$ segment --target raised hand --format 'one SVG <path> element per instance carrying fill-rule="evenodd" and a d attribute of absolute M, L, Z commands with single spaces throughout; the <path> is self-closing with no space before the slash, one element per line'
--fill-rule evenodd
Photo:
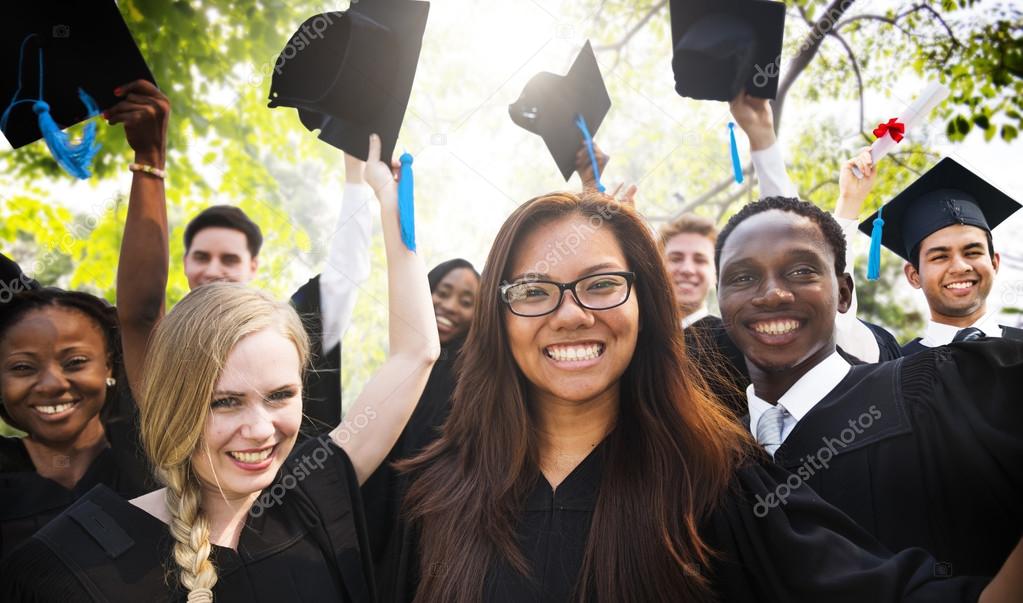
<path fill-rule="evenodd" d="M 597 180 L 593 172 L 592 162 L 589 155 L 585 141 L 577 153 L 575 162 L 576 170 L 579 174 L 583 184 L 583 190 L 595 190 L 597 187 Z M 601 150 L 595 141 L 593 145 L 594 154 L 597 162 L 599 172 L 603 174 L 605 167 L 609 161 L 610 157 Z"/>
<path fill-rule="evenodd" d="M 128 143 L 135 152 L 136 162 L 163 169 L 165 163 L 167 133 L 170 111 L 169 99 L 153 84 L 146 80 L 137 80 L 115 89 L 116 95 L 124 99 L 103 113 L 111 126 L 123 122 Z"/>
<path fill-rule="evenodd" d="M 836 204 L 835 216 L 843 218 L 857 219 L 864 203 L 875 184 L 877 172 L 870 153 L 870 147 L 863 147 L 856 156 L 845 162 L 841 169 L 839 180 L 839 198 Z M 864 177 L 858 178 L 853 172 L 853 167 L 857 168 Z"/>
<path fill-rule="evenodd" d="M 730 102 L 730 111 L 736 122 L 746 134 L 750 142 L 751 150 L 756 151 L 768 148 L 776 142 L 773 119 L 773 114 L 768 99 L 754 97 L 744 90 L 737 97 Z"/>
<path fill-rule="evenodd" d="M 380 159 L 381 143 L 379 135 L 373 134 L 370 136 L 368 156 L 363 172 L 363 177 L 366 183 L 373 189 L 376 196 L 383 206 L 392 203 L 396 206 L 397 202 L 397 185 L 399 177 L 400 163 L 393 160 L 390 167 Z"/>

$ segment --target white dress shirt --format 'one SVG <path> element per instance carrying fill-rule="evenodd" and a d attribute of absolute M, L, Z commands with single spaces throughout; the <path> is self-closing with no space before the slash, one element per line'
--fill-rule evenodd
<path fill-rule="evenodd" d="M 372 189 L 368 184 L 345 184 L 337 227 L 330 241 L 327 260 L 319 279 L 322 328 L 323 353 L 327 353 L 339 344 L 350 323 L 359 290 L 370 274 L 370 262 L 369 251 L 375 202 Z"/>
<path fill-rule="evenodd" d="M 852 366 L 836 351 L 816 365 L 805 374 L 777 401 L 786 411 L 782 433 L 782 443 L 786 439 L 801 419 L 843 380 Z M 772 405 L 757 396 L 754 391 L 754 385 L 750 384 L 746 389 L 750 419 L 751 433 L 756 437 L 756 427 L 760 418 Z"/>
<path fill-rule="evenodd" d="M 704 305 L 694 312 L 684 317 L 681 322 L 683 329 L 688 328 L 689 326 L 705 317 L 709 316 L 708 306 Z"/>
<path fill-rule="evenodd" d="M 847 312 L 836 314 L 835 327 L 835 343 L 846 352 L 867 363 L 876 363 L 880 356 L 880 348 L 872 331 L 857 318 L 857 296 L 854 288 L 851 304 Z M 751 157 L 760 185 L 760 198 L 774 196 L 798 197 L 798 191 L 787 175 L 781 149 L 777 143 L 766 149 L 751 152 Z M 858 240 L 857 231 L 858 222 L 836 217 L 846 238 L 846 272 L 853 274 L 853 261 L 852 242 Z"/>
<path fill-rule="evenodd" d="M 936 347 L 949 344 L 960 330 L 967 327 L 959 327 L 935 322 L 934 320 L 929 320 L 923 337 L 919 343 L 927 347 Z M 1001 337 L 1001 331 L 996 313 L 987 312 L 969 327 L 980 329 L 988 337 Z"/>

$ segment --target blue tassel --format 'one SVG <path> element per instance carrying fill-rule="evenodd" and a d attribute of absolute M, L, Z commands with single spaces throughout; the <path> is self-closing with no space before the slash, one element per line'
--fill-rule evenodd
<path fill-rule="evenodd" d="M 592 137 L 588 129 L 585 119 L 581 114 L 577 114 L 576 125 L 580 130 L 590 158 L 596 184 L 597 190 L 602 193 L 606 191 L 600 180 L 600 175 L 594 150 Z"/>
<path fill-rule="evenodd" d="M 29 34 L 22 42 L 19 53 L 18 66 L 18 86 L 12 99 L 0 117 L 0 128 L 6 128 L 7 121 L 14 107 L 22 103 L 33 102 L 33 111 L 37 114 L 39 129 L 51 153 L 60 166 L 68 173 L 80 179 L 90 178 L 89 166 L 102 146 L 95 142 L 96 130 L 95 121 L 86 124 L 81 142 L 76 145 L 71 143 L 67 134 L 62 132 L 50 113 L 50 106 L 43 99 L 44 60 L 42 48 L 38 50 L 39 93 L 36 99 L 19 99 L 22 88 L 22 74 L 24 54 L 28 41 L 37 34 Z M 92 118 L 99 114 L 99 108 L 95 101 L 83 90 L 79 88 L 79 98 L 88 110 L 88 117 Z"/>
<path fill-rule="evenodd" d="M 412 155 L 406 152 L 400 158 L 400 174 L 398 186 L 398 199 L 399 221 L 402 240 L 407 248 L 412 251 L 416 252 L 414 212 L 414 185 L 412 165 L 413 159 Z"/>
<path fill-rule="evenodd" d="M 91 174 L 89 168 L 101 145 L 95 142 L 96 130 L 96 122 L 89 122 L 85 127 L 81 142 L 76 145 L 71 143 L 68 135 L 60 129 L 49 112 L 49 105 L 41 100 L 34 102 L 33 109 L 38 116 L 39 128 L 50 151 L 58 163 L 66 172 L 80 179 L 88 179 Z M 83 90 L 79 88 L 79 97 L 88 110 L 89 118 L 93 117 L 99 113 L 99 108 L 93 99 Z"/>
<path fill-rule="evenodd" d="M 744 179 L 740 159 L 734 132 L 735 124 L 734 122 L 729 122 L 728 125 L 730 141 L 730 147 L 734 178 L 736 183 L 743 183 Z"/>
<path fill-rule="evenodd" d="M 878 280 L 880 276 L 880 261 L 882 237 L 882 231 L 884 223 L 882 216 L 882 209 L 879 208 L 877 216 L 874 220 L 871 233 L 871 239 L 868 258 L 867 276 L 868 280 Z"/>

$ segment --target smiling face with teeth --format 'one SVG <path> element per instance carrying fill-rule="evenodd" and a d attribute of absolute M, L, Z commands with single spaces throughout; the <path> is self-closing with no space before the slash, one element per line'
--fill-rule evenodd
<path fill-rule="evenodd" d="M 1000 258 L 998 254 L 992 252 L 989 246 L 989 233 L 975 226 L 957 224 L 943 228 L 929 235 L 919 245 L 918 268 L 909 263 L 905 264 L 905 274 L 911 285 L 924 292 L 933 320 L 940 323 L 966 327 L 977 321 L 986 311 L 986 299 L 991 289 L 998 270 Z"/>
<path fill-rule="evenodd" d="M 848 274 L 837 275 L 834 255 L 817 224 L 807 217 L 790 212 L 772 209 L 750 216 L 738 224 L 727 238 L 720 252 L 719 300 L 723 319 L 730 337 L 744 354 L 754 383 L 764 374 L 792 383 L 835 350 L 834 327 L 836 312 L 846 312 L 851 299 L 852 279 Z"/>
<path fill-rule="evenodd" d="M 102 426 L 98 417 L 107 395 L 106 379 L 113 374 L 103 329 L 90 317 L 78 310 L 59 306 L 49 306 L 28 312 L 4 333 L 0 346 L 0 395 L 11 420 L 34 441 L 53 446 L 67 446 L 82 438 L 102 437 Z"/>
<path fill-rule="evenodd" d="M 252 497 L 271 484 L 278 470 L 294 446 L 302 416 L 300 356 L 294 343 L 274 328 L 266 328 L 242 338 L 230 352 L 216 386 L 205 430 L 204 443 L 192 456 L 192 464 L 206 491 L 218 499 L 223 495 L 229 500 L 244 500 Z"/>
<path fill-rule="evenodd" d="M 531 398 L 540 402 L 582 404 L 610 395 L 617 396 L 619 379 L 629 365 L 636 347 L 639 319 L 637 296 L 634 291 L 624 304 L 610 309 L 594 311 L 580 307 L 570 292 L 566 292 L 559 308 L 552 313 L 536 317 L 517 316 L 506 308 L 504 314 L 510 349 L 518 366 L 529 382 Z M 536 277 L 559 282 L 569 282 L 587 275 L 601 272 L 629 270 L 625 257 L 611 227 L 593 229 L 583 216 L 570 215 L 536 227 L 520 239 L 511 258 L 505 275 L 508 282 L 513 282 L 528 274 L 536 275 L 540 266 L 547 268 L 546 273 Z M 562 241 L 578 240 L 575 251 L 553 264 L 544 257 Z M 589 233 L 584 238 L 579 232 Z"/>

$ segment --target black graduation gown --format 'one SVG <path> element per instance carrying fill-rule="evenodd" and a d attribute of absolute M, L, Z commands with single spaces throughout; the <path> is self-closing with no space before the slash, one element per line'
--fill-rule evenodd
<path fill-rule="evenodd" d="M 431 372 L 428 382 L 413 414 L 398 440 L 386 459 L 362 486 L 363 500 L 367 502 L 366 512 L 370 543 L 373 554 L 376 582 L 381 601 L 397 601 L 406 599 L 405 582 L 397 575 L 400 567 L 410 562 L 414 544 L 412 534 L 401 516 L 401 505 L 408 487 L 408 479 L 393 468 L 393 462 L 413 457 L 440 436 L 440 429 L 450 412 L 452 395 L 456 384 L 454 365 L 465 339 L 459 339 L 443 347 L 440 355 Z"/>
<path fill-rule="evenodd" d="M 105 424 L 106 436 L 111 445 L 97 456 L 77 484 L 70 489 L 40 475 L 33 464 L 21 438 L 0 437 L 0 558 L 4 557 L 44 525 L 97 485 L 102 484 L 125 497 L 134 498 L 157 488 L 137 443 L 135 430 L 122 421 L 111 421 Z"/>
<path fill-rule="evenodd" d="M 745 390 L 750 381 L 744 356 L 728 336 L 721 318 L 709 315 L 694 322 L 683 330 L 688 355 L 701 372 L 715 396 L 719 400 L 739 418 L 747 411 Z"/>
<path fill-rule="evenodd" d="M 211 556 L 219 576 L 213 591 L 215 601 L 326 601 L 361 602 L 374 600 L 362 505 L 354 469 L 344 451 L 325 438 L 310 438 L 297 447 L 277 477 L 274 485 L 265 490 L 248 516 L 236 550 L 213 545 Z M 183 601 L 186 596 L 169 570 L 174 568 L 171 553 L 173 543 L 166 524 L 99 485 L 19 548 L 0 567 L 0 600 L 7 602 L 154 601 Z"/>
<path fill-rule="evenodd" d="M 892 555 L 841 512 L 825 504 L 806 486 L 791 492 L 783 506 L 770 507 L 758 514 L 757 503 L 785 483 L 789 473 L 769 463 L 754 462 L 736 471 L 731 486 L 718 507 L 700 526 L 701 536 L 720 554 L 711 567 L 692 569 L 707 576 L 720 602 L 839 602 L 862 603 L 866 601 L 975 601 L 986 581 L 982 579 L 935 577 L 934 560 L 924 551 L 915 548 Z M 522 576 L 502 559 L 494 562 L 486 575 L 482 600 L 491 603 L 558 603 L 571 601 L 577 583 L 601 478 L 606 444 L 599 445 L 553 492 L 546 480 L 539 476 L 515 530 L 531 576 Z M 402 568 L 407 591 L 413 594 L 418 576 L 418 561 L 412 557 Z M 411 601 L 411 594 L 401 599 L 380 599 L 384 601 Z"/>
<path fill-rule="evenodd" d="M 931 349 L 921 343 L 922 338 L 918 337 L 910 341 L 901 347 L 902 356 L 908 356 Z"/>
<path fill-rule="evenodd" d="M 313 436 L 327 433 L 340 423 L 342 404 L 341 379 L 341 343 L 328 350 L 323 350 L 322 337 L 323 328 L 319 285 L 320 275 L 316 275 L 294 293 L 291 299 L 292 304 L 301 317 L 310 342 L 311 365 L 306 374 L 303 390 L 303 434 Z"/>
<path fill-rule="evenodd" d="M 936 348 L 893 362 L 854 366 L 842 382 L 802 418 L 775 454 L 776 461 L 805 480 L 826 500 L 841 509 L 892 550 L 916 545 L 927 549 L 943 564 L 938 571 L 989 576 L 995 574 L 1023 534 L 1023 385 L 1023 344 L 1002 339 L 987 339 Z"/>
<path fill-rule="evenodd" d="M 706 316 L 692 324 L 684 330 L 687 353 L 694 361 L 703 374 L 715 396 L 737 417 L 741 417 L 749 411 L 745 391 L 750 382 L 748 370 L 744 356 L 727 334 L 722 319 L 715 316 Z M 892 360 L 903 355 L 894 336 L 881 326 L 861 320 L 860 321 L 869 328 L 878 344 L 880 362 Z"/>

